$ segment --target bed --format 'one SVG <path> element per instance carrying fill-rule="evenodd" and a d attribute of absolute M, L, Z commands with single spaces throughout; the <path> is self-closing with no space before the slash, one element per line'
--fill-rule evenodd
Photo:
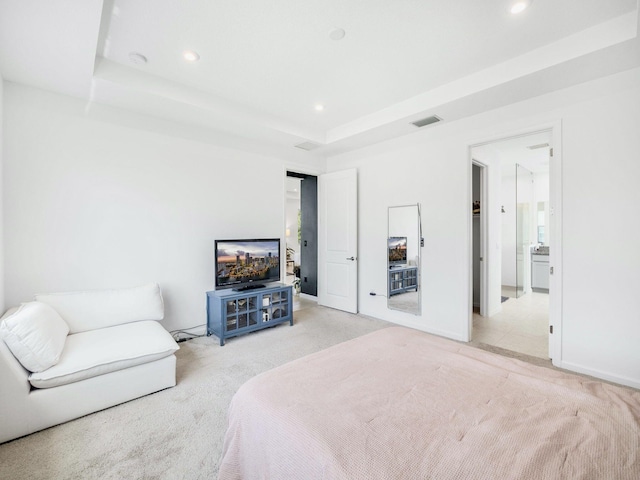
<path fill-rule="evenodd" d="M 219 473 L 219 479 L 334 479 L 338 480 L 411 479 L 640 479 L 640 392 L 516 360 L 403 327 L 389 327 L 323 350 L 256 376 L 241 387 L 232 400 Z"/>

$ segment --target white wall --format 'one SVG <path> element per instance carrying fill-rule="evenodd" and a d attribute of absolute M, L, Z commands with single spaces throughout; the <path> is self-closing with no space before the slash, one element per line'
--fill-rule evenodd
<path fill-rule="evenodd" d="M 6 284 L 7 306 L 30 300 L 36 292 L 123 287 L 158 281 L 162 287 L 166 304 L 165 327 L 170 330 L 205 324 L 205 292 L 213 288 L 213 243 L 215 238 L 282 237 L 284 232 L 286 167 L 283 160 L 154 132 L 150 126 L 155 120 L 121 110 L 97 105 L 88 106 L 79 100 L 5 82 L 4 165 Z M 143 123 L 145 129 L 131 127 Z"/>
<path fill-rule="evenodd" d="M 2 177 L 3 179 L 3 153 L 4 149 L 3 144 L 3 133 L 4 129 L 3 124 L 4 111 L 3 104 L 3 98 L 4 84 L 2 76 L 0 74 L 0 312 L 5 312 L 5 306 L 4 281 L 5 278 L 4 259 L 4 238 L 3 203 L 4 193 Z"/>
<path fill-rule="evenodd" d="M 470 174 L 469 145 L 550 127 L 562 120 L 562 214 L 563 226 L 562 265 L 554 266 L 562 271 L 562 342 L 557 360 L 560 365 L 640 387 L 640 350 L 636 342 L 640 335 L 640 301 L 637 293 L 640 289 L 640 222 L 635 222 L 640 196 L 637 180 L 640 174 L 640 68 L 454 122 L 429 127 L 410 135 L 330 158 L 326 161 L 329 172 L 357 166 L 359 173 L 359 309 L 363 313 L 458 339 L 467 340 L 470 306 Z M 385 267 L 380 250 L 385 232 L 386 206 L 414 202 L 422 203 L 425 244 L 422 263 L 422 315 L 418 317 L 387 310 L 382 299 L 367 295 L 370 290 L 384 291 Z"/>

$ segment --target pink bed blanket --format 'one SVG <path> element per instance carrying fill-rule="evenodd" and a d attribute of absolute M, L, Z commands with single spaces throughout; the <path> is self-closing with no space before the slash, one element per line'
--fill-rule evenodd
<path fill-rule="evenodd" d="M 232 400 L 219 475 L 220 479 L 344 480 L 405 479 L 640 479 L 640 392 L 537 366 L 402 327 L 391 327 L 348 341 L 265 372 L 244 384 Z"/>

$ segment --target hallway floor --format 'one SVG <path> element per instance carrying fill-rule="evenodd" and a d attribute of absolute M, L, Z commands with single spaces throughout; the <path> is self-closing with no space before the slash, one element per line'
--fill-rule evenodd
<path fill-rule="evenodd" d="M 549 304 L 549 296 L 545 293 L 530 292 L 517 299 L 510 298 L 502 304 L 502 311 L 492 317 L 482 317 L 477 313 L 473 312 L 473 342 L 479 342 L 545 359 L 548 359 L 548 336 L 549 322 L 548 318 Z"/>
<path fill-rule="evenodd" d="M 293 300 L 293 312 L 298 311 L 311 306 L 315 306 L 317 303 L 317 298 L 309 295 L 299 294 L 295 294 L 295 286 L 293 292 L 294 293 Z M 296 278 L 293 274 L 287 274 L 282 283 L 286 285 L 293 285 Z"/>

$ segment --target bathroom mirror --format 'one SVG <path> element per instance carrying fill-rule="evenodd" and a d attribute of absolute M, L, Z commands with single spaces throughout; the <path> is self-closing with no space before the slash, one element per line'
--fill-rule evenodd
<path fill-rule="evenodd" d="M 422 235 L 420 208 L 419 204 L 392 206 L 388 208 L 387 268 L 387 304 L 389 309 L 402 311 L 416 315 L 421 315 L 420 281 L 421 281 L 420 263 L 421 248 L 423 240 Z"/>

